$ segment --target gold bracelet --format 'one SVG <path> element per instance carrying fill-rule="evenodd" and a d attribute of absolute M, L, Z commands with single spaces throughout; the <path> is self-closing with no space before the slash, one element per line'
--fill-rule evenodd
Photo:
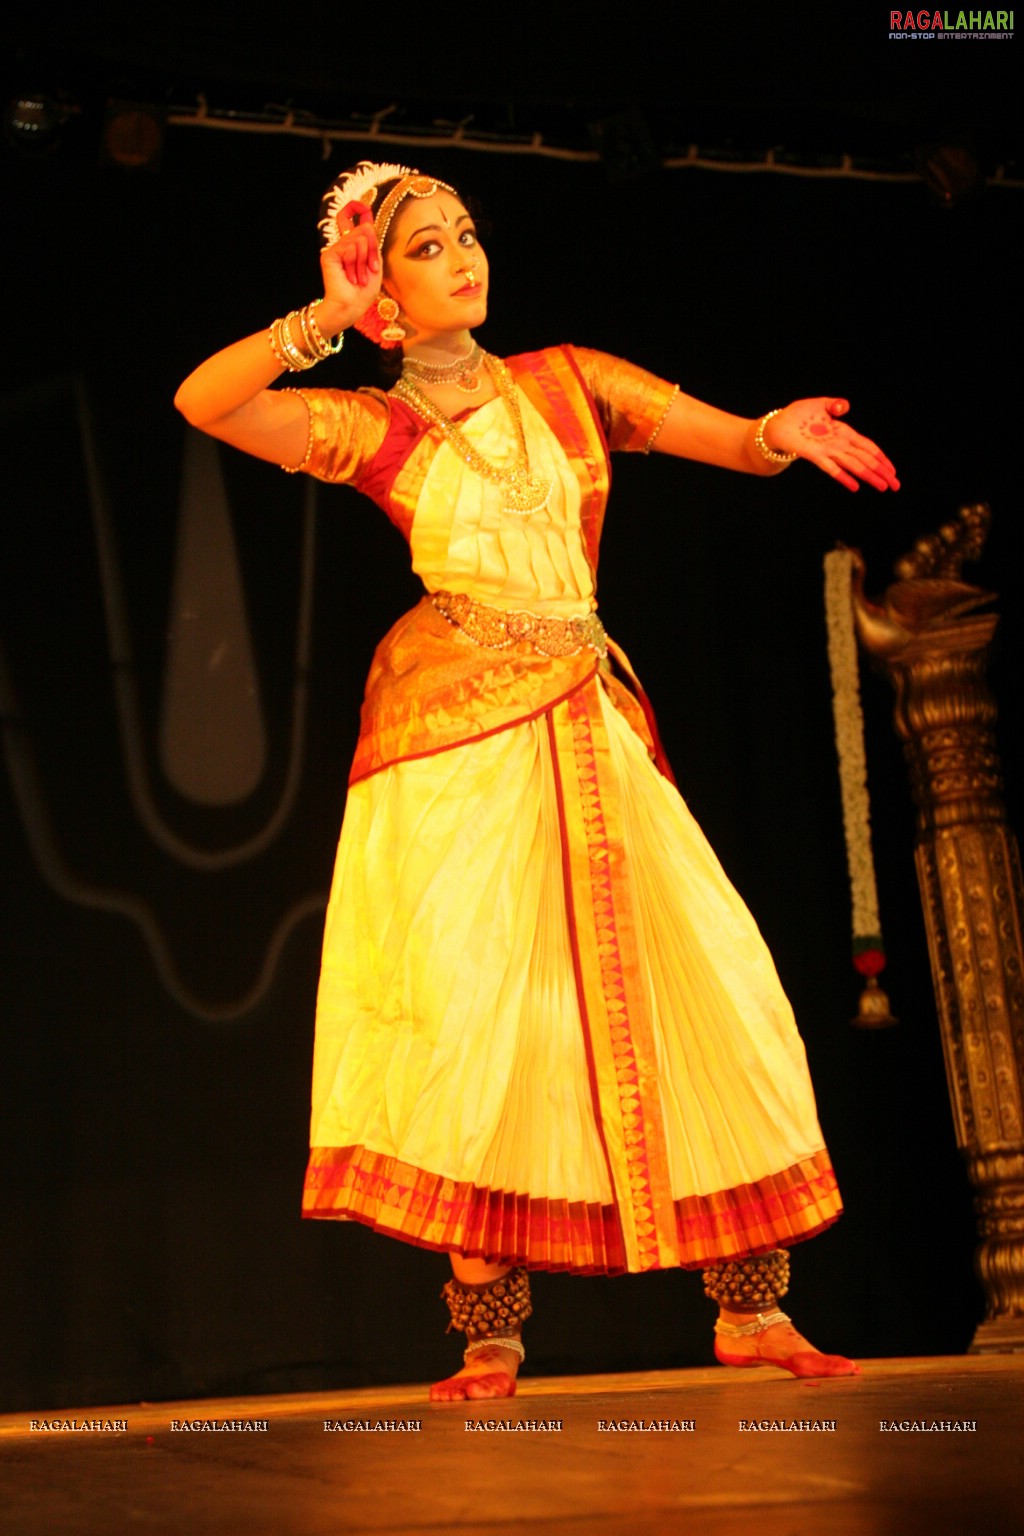
<path fill-rule="evenodd" d="M 285 318 L 278 318 L 272 324 L 270 330 L 270 341 L 275 357 L 288 372 L 298 371 L 306 365 L 295 347 Z"/>
<path fill-rule="evenodd" d="M 754 445 L 761 457 L 770 463 L 784 465 L 791 463 L 800 456 L 796 453 L 785 453 L 774 450 L 767 444 L 764 434 L 768 422 L 780 413 L 783 408 L 776 408 L 763 415 L 757 423 L 754 436 Z"/>
<path fill-rule="evenodd" d="M 304 371 L 316 365 L 316 363 L 340 352 L 344 342 L 344 331 L 331 341 L 324 337 L 316 322 L 314 311 L 322 301 L 317 299 L 300 311 L 291 311 L 287 316 L 275 320 L 270 326 L 268 340 L 275 359 L 282 368 L 290 372 Z M 292 327 L 292 322 L 297 320 L 301 331 L 302 345 L 297 342 Z"/>
<path fill-rule="evenodd" d="M 327 339 L 320 330 L 314 312 L 322 303 L 323 299 L 316 299 L 303 310 L 303 330 L 308 330 L 312 347 L 322 359 L 340 353 L 344 344 L 344 331 L 339 332 L 333 341 Z"/>
<path fill-rule="evenodd" d="M 294 346 L 291 340 L 286 320 L 278 317 L 271 326 L 271 334 L 276 344 L 275 349 L 276 355 L 283 360 L 285 368 L 289 371 L 295 371 Z"/>
<path fill-rule="evenodd" d="M 303 371 L 314 366 L 320 359 L 316 354 L 304 351 L 295 342 L 291 327 L 292 320 L 300 318 L 297 311 L 292 311 L 285 317 L 275 320 L 270 327 L 269 338 L 271 348 L 277 361 L 289 372 Z"/>
<path fill-rule="evenodd" d="M 275 321 L 271 325 L 268 332 L 268 339 L 271 350 L 278 365 L 284 370 L 289 370 L 289 363 L 278 342 L 276 329 L 279 322 Z"/>
<path fill-rule="evenodd" d="M 315 338 L 309 322 L 308 307 L 296 312 L 300 327 L 305 351 L 317 361 L 321 360 L 322 351 Z"/>
<path fill-rule="evenodd" d="M 310 351 L 306 351 L 296 342 L 292 326 L 293 321 L 301 318 L 298 311 L 291 311 L 279 324 L 279 335 L 283 349 L 292 360 L 293 370 L 302 371 L 315 366 L 320 359 Z"/>

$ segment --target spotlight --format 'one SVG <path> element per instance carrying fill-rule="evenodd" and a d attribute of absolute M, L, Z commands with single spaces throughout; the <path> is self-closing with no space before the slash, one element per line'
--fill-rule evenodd
<path fill-rule="evenodd" d="M 27 92 L 14 98 L 8 105 L 5 116 L 5 128 L 7 139 L 27 154 L 34 156 L 45 155 L 57 146 L 69 109 L 47 93 Z"/>
<path fill-rule="evenodd" d="M 934 199 L 943 206 L 952 208 L 977 192 L 982 182 L 982 172 L 973 150 L 963 143 L 946 143 L 926 148 L 921 157 L 921 174 L 926 186 Z"/>
<path fill-rule="evenodd" d="M 103 156 L 108 162 L 131 169 L 156 170 L 159 166 L 164 142 L 165 126 L 164 112 L 152 106 L 124 101 L 108 101 L 102 136 Z"/>

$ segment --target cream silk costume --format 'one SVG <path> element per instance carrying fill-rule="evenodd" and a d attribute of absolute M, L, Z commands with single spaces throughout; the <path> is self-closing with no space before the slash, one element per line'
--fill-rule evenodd
<path fill-rule="evenodd" d="M 538 1268 L 607 1272 L 688 1266 L 791 1244 L 827 1226 L 842 1209 L 817 1121 L 802 1044 L 763 940 L 670 780 L 640 703 L 593 651 L 549 659 L 523 641 L 506 650 L 476 645 L 426 598 L 386 636 L 372 661 L 329 906 L 317 1012 L 311 1144 L 303 1214 L 356 1220 L 423 1246 Z M 609 486 L 609 449 L 647 450 L 674 395 L 672 386 L 604 355 L 563 347 L 508 360 L 518 387 L 531 470 L 554 483 L 548 507 L 525 518 L 502 510 L 500 487 L 469 468 L 437 429 L 380 392 L 302 391 L 311 412 L 310 473 L 354 485 L 375 500 L 404 533 L 427 592 L 458 592 L 493 607 L 566 617 L 592 612 L 600 528 Z M 512 463 L 516 441 L 501 397 L 459 417 L 460 430 L 495 464 Z"/>

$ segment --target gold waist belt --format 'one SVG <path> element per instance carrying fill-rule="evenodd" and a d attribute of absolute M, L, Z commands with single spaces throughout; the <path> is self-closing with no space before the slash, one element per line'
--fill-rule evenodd
<path fill-rule="evenodd" d="M 524 642 L 531 644 L 540 654 L 551 657 L 575 656 L 588 647 L 604 658 L 607 654 L 607 638 L 603 625 L 596 612 L 564 618 L 537 614 L 529 611 L 501 609 L 475 601 L 467 595 L 442 592 L 431 594 L 431 602 L 450 624 L 459 629 L 473 643 L 483 647 L 502 649 Z"/>

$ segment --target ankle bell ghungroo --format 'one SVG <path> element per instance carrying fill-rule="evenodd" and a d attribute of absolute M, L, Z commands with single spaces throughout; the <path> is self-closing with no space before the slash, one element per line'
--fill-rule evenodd
<path fill-rule="evenodd" d="M 511 1270 L 501 1278 L 482 1285 L 467 1285 L 452 1278 L 443 1287 L 441 1295 L 448 1306 L 451 1318 L 447 1331 L 463 1330 L 471 1341 L 517 1334 L 522 1324 L 532 1313 L 528 1273 L 525 1268 L 519 1267 Z"/>
<path fill-rule="evenodd" d="M 720 1305 L 732 1310 L 760 1312 L 774 1307 L 778 1299 L 787 1294 L 789 1282 L 789 1257 L 786 1250 L 777 1249 L 765 1254 L 736 1260 L 719 1262 L 704 1269 L 703 1276 L 705 1294 Z"/>

